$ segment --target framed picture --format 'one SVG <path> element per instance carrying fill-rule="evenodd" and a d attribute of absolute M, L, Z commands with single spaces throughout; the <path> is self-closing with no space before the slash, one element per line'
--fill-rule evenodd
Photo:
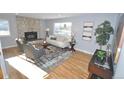
<path fill-rule="evenodd" d="M 83 35 L 82 36 L 84 40 L 91 40 L 92 38 L 93 26 L 93 22 L 84 22 L 83 27 Z"/>

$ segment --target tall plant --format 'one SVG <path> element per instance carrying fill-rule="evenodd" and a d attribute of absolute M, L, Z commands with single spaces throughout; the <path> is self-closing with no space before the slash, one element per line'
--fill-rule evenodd
<path fill-rule="evenodd" d="M 102 46 L 106 45 L 108 42 L 110 38 L 110 35 L 114 33 L 114 31 L 113 27 L 112 27 L 110 22 L 109 21 L 105 21 L 99 25 L 98 26 L 96 29 L 95 36 L 96 34 L 96 42 L 99 44 L 100 48 L 101 50 L 102 48 Z"/>

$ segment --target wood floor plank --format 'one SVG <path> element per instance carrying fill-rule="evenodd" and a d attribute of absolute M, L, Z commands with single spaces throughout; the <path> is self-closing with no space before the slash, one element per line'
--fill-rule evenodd
<path fill-rule="evenodd" d="M 75 55 L 74 53 L 72 57 L 67 60 L 61 65 L 55 69 L 54 70 L 53 72 L 49 73 L 49 76 L 47 77 L 48 79 L 53 78 L 53 79 L 56 78 L 63 78 L 60 76 L 64 76 L 64 78 L 70 78 L 71 79 L 76 78 L 74 79 L 79 78 L 79 79 L 84 78 L 88 78 L 89 73 L 88 70 L 88 65 L 91 58 L 91 55 L 83 54 L 85 53 L 76 52 Z M 55 74 L 56 74 L 56 77 L 52 75 Z M 64 73 L 59 72 L 61 71 Z"/>
<path fill-rule="evenodd" d="M 1 68 L 0 69 L 0 79 L 3 79 L 3 74 Z"/>

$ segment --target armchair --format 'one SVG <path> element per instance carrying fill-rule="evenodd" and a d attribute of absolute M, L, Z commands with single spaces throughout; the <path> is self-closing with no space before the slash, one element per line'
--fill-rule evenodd
<path fill-rule="evenodd" d="M 15 40 L 17 44 L 19 51 L 23 53 L 24 52 L 23 45 L 23 41 L 20 39 L 15 38 L 17 39 Z"/>
<path fill-rule="evenodd" d="M 24 52 L 26 57 L 35 61 L 35 62 L 39 62 L 38 59 L 45 54 L 45 50 L 42 48 L 39 49 L 34 47 L 31 43 L 28 43 L 24 45 Z"/>

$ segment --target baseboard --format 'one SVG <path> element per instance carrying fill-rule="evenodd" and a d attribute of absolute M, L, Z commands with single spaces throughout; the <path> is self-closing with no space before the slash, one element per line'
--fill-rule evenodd
<path fill-rule="evenodd" d="M 1 49 L 6 49 L 14 47 L 17 47 L 17 45 L 11 45 L 13 46 L 8 46 Z"/>
<path fill-rule="evenodd" d="M 88 54 L 93 55 L 94 53 L 83 50 L 76 48 L 74 48 L 78 51 L 83 52 Z"/>

